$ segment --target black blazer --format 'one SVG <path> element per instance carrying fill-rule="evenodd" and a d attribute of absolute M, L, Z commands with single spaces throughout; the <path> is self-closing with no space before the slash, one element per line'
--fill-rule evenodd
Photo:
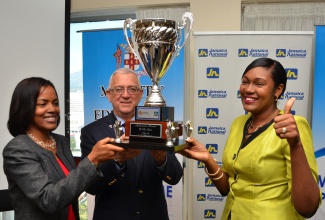
<path fill-rule="evenodd" d="M 182 166 L 176 157 L 174 152 L 167 152 L 167 162 L 163 170 L 158 169 L 154 160 L 149 150 L 142 150 L 140 155 L 127 161 L 123 176 L 121 176 L 113 159 L 99 165 L 100 170 L 104 173 L 104 178 L 95 184 L 86 191 L 96 196 L 95 201 L 94 220 L 101 220 L 105 219 L 116 220 L 164 220 L 169 219 L 166 200 L 164 194 L 163 181 L 169 184 L 174 185 L 178 183 L 183 174 Z M 93 146 L 100 140 L 106 137 L 115 137 L 113 126 L 116 119 L 115 114 L 111 113 L 109 115 L 89 124 L 81 129 L 81 141 L 82 157 L 88 156 Z"/>
<path fill-rule="evenodd" d="M 68 216 L 68 205 L 73 203 L 73 209 L 77 220 L 79 220 L 78 205 L 78 197 L 89 186 L 100 179 L 102 175 L 87 159 L 82 160 L 76 168 L 73 156 L 70 149 L 69 140 L 61 135 L 53 134 L 57 144 L 57 155 L 71 173 L 66 177 L 56 159 L 53 153 L 39 146 L 26 135 L 19 135 L 11 140 L 5 147 L 3 151 L 3 166 L 9 185 L 9 193 L 13 203 L 15 220 L 67 220 Z"/>

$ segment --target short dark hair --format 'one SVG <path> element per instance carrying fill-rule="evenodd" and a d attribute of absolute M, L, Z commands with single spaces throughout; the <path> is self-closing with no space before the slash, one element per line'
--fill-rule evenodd
<path fill-rule="evenodd" d="M 56 90 L 52 82 L 43 78 L 39 77 L 31 77 L 21 80 L 17 85 L 14 90 L 11 101 L 10 105 L 9 114 L 9 118 L 7 124 L 8 129 L 11 135 L 15 137 L 20 134 L 26 134 L 26 130 L 27 130 L 35 114 L 36 104 L 41 88 L 49 86 L 53 88 L 57 96 Z M 59 115 L 58 126 L 60 121 L 60 116 Z"/>
<path fill-rule="evenodd" d="M 277 61 L 270 58 L 258 58 L 248 65 L 243 74 L 242 77 L 250 70 L 257 67 L 263 67 L 269 69 L 271 69 L 272 78 L 275 84 L 275 88 L 276 87 L 281 84 L 283 84 L 284 85 L 282 93 L 281 92 L 280 96 L 285 92 L 287 80 L 287 74 L 284 68 L 281 63 Z"/>

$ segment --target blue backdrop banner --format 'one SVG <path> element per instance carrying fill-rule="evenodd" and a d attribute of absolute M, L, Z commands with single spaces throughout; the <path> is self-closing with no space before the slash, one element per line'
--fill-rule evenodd
<path fill-rule="evenodd" d="M 315 153 L 317 160 L 319 172 L 319 185 L 321 189 L 322 193 L 322 200 L 325 199 L 325 192 L 324 188 L 325 182 L 325 124 L 325 118 L 323 114 L 323 111 L 325 108 L 324 96 L 325 92 L 325 76 L 324 72 L 325 68 L 325 53 L 325 26 L 315 26 L 315 53 L 314 76 L 313 111 L 312 118 L 312 129 L 314 141 Z M 316 215 L 320 219 L 325 219 L 325 205 L 323 200 L 323 202 Z"/>

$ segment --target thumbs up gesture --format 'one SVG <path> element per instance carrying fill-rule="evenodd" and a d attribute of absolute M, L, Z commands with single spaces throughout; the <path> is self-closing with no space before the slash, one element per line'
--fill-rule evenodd
<path fill-rule="evenodd" d="M 298 128 L 295 120 L 291 112 L 292 107 L 295 101 L 295 98 L 290 98 L 287 102 L 284 109 L 284 114 L 276 116 L 274 119 L 274 128 L 277 135 L 278 136 L 282 139 L 287 139 L 288 142 L 290 146 L 294 146 L 295 144 L 299 142 L 300 138 Z"/>

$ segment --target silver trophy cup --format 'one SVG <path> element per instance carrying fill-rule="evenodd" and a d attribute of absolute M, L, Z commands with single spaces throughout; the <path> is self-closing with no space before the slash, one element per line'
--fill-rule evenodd
<path fill-rule="evenodd" d="M 151 90 L 144 103 L 144 106 L 149 106 L 162 107 L 167 105 L 159 89 L 158 84 L 160 80 L 164 75 L 171 65 L 176 56 L 177 56 L 187 40 L 193 24 L 193 15 L 189 12 L 185 12 L 182 17 L 183 24 L 179 25 L 175 20 L 157 19 L 145 19 L 134 21 L 130 18 L 126 19 L 124 23 L 124 35 L 132 51 L 148 74 L 151 79 L 153 84 Z M 182 29 L 188 24 L 188 30 L 183 42 L 181 42 L 182 38 Z M 128 26 L 132 35 L 131 42 L 128 36 L 127 31 Z M 189 24 L 186 22 L 189 21 Z"/>

